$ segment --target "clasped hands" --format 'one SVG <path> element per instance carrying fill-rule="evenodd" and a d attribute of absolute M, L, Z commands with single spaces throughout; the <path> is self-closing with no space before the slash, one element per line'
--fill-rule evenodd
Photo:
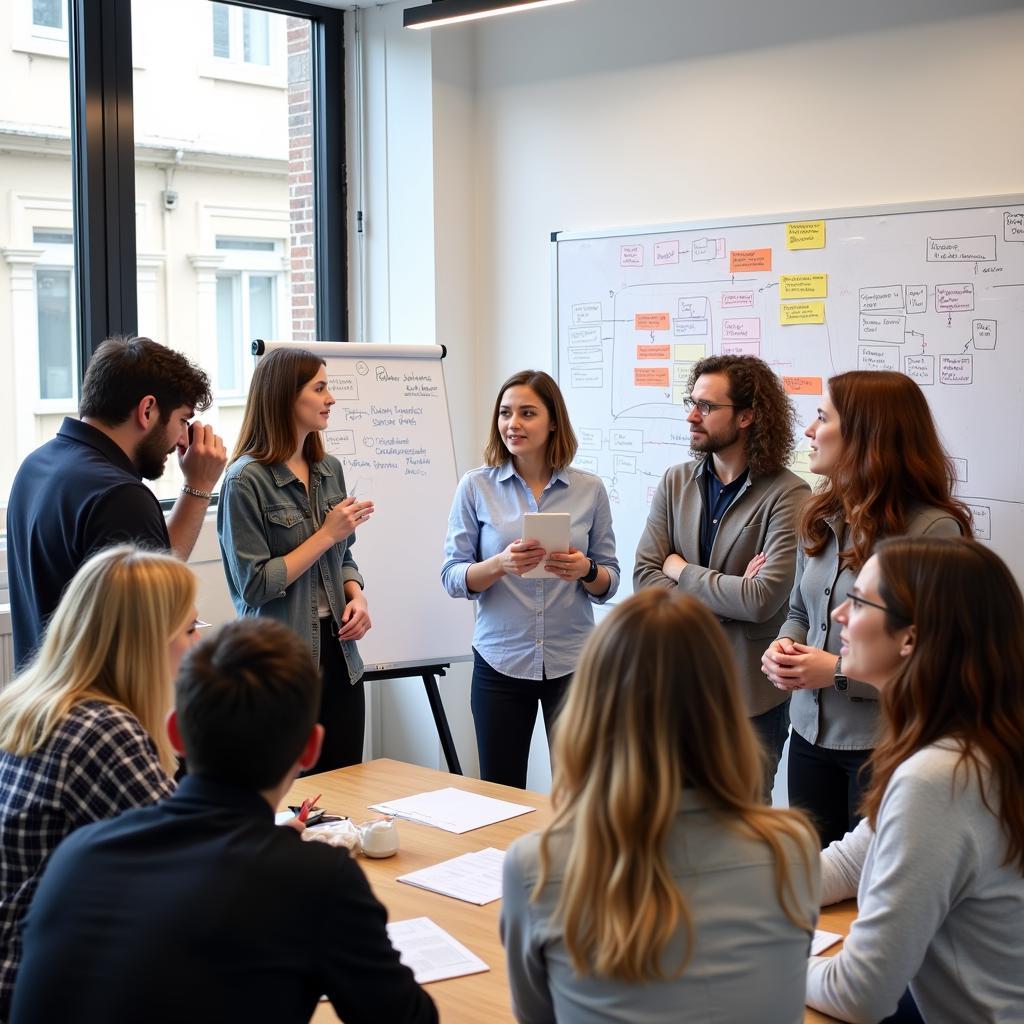
<path fill-rule="evenodd" d="M 567 581 L 579 580 L 590 571 L 590 558 L 571 546 L 568 552 L 546 552 L 538 541 L 517 539 L 506 547 L 499 557 L 503 574 L 521 576 L 535 568 L 543 562 L 545 570 L 560 579 Z"/>
<path fill-rule="evenodd" d="M 789 691 L 804 689 L 821 689 L 833 684 L 837 657 L 832 653 L 784 637 L 774 640 L 762 657 L 762 671 L 777 689 Z"/>

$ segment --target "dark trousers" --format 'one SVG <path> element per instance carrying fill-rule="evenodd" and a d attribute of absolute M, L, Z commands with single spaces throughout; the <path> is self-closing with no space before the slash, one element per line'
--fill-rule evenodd
<path fill-rule="evenodd" d="M 539 702 L 543 712 L 546 731 L 550 740 L 552 727 L 562 705 L 572 674 L 550 679 L 536 680 L 513 678 L 497 671 L 474 650 L 474 667 L 472 679 L 471 701 L 482 779 L 525 789 L 530 746 Z"/>
<path fill-rule="evenodd" d="M 365 707 L 364 683 L 361 679 L 351 685 L 348 680 L 348 669 L 337 636 L 338 627 L 327 618 L 320 622 L 320 672 L 322 684 L 321 704 L 318 720 L 325 728 L 325 736 L 320 758 L 310 772 L 317 773 L 361 763 L 363 758 Z"/>
<path fill-rule="evenodd" d="M 822 848 L 839 839 L 855 827 L 860 818 L 858 808 L 864 791 L 870 779 L 868 769 L 861 770 L 871 754 L 871 749 L 843 750 L 828 749 L 810 743 L 793 730 L 790 741 L 788 776 L 789 804 L 810 814 L 818 830 Z"/>
<path fill-rule="evenodd" d="M 771 794 L 776 774 L 790 726 L 789 709 L 789 701 L 787 700 L 766 712 L 751 718 L 750 722 L 758 736 L 765 753 L 764 767 L 765 775 L 763 797 L 766 803 L 771 803 Z"/>

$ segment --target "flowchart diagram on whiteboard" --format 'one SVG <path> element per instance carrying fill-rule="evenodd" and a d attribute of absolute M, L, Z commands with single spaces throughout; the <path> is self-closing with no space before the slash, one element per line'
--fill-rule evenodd
<path fill-rule="evenodd" d="M 1020 579 L 1024 579 L 1024 264 L 1024 196 L 672 226 L 553 235 L 558 376 L 581 444 L 575 465 L 603 476 L 611 499 L 625 594 L 632 558 L 658 481 L 667 467 L 691 457 L 683 403 L 693 362 L 710 354 L 747 354 L 761 357 L 781 375 L 803 425 L 812 418 L 828 377 L 850 369 L 903 371 L 922 387 L 956 467 L 959 495 L 973 507 L 976 534 L 999 551 Z M 801 438 L 793 469 L 808 478 L 806 440 Z"/>

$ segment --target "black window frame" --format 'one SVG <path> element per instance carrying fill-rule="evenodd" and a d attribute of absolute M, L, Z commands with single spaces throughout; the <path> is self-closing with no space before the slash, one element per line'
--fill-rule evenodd
<path fill-rule="evenodd" d="M 135 157 L 131 12 L 131 0 L 69 0 L 68 20 L 71 91 L 71 138 L 76 285 L 78 290 L 77 319 L 80 375 L 97 347 L 108 336 L 137 334 L 138 322 L 136 269 L 135 195 Z M 235 6 L 306 18 L 311 21 L 311 96 L 313 131 L 315 290 L 317 337 L 342 342 L 348 340 L 348 281 L 346 224 L 345 81 L 343 11 L 297 0 L 229 0 Z"/>

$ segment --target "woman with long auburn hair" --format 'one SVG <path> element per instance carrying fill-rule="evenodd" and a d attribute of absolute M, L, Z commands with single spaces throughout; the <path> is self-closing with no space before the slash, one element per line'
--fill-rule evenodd
<path fill-rule="evenodd" d="M 818 859 L 815 832 L 801 813 L 762 805 L 763 752 L 746 713 L 729 644 L 715 616 L 694 598 L 651 587 L 622 602 L 598 625 L 585 647 L 554 734 L 553 823 L 511 845 L 505 860 L 501 927 L 509 968 L 513 1007 L 518 1020 L 705 1022 L 711 1020 L 788 1024 L 802 1021 L 807 954 L 817 913 Z"/>
<path fill-rule="evenodd" d="M 798 525 L 799 550 L 788 619 L 762 658 L 762 670 L 776 687 L 793 692 L 789 711 L 792 725 L 788 774 L 789 802 L 813 815 L 823 846 L 854 828 L 867 775 L 863 770 L 877 739 L 879 720 L 876 690 L 843 667 L 839 652 L 839 628 L 830 620 L 830 612 L 845 600 L 858 573 L 882 538 L 900 535 L 949 536 L 972 535 L 969 508 L 953 496 L 955 477 L 953 463 L 944 450 L 924 395 L 911 378 L 896 372 L 853 371 L 830 378 L 815 418 L 804 432 L 810 440 L 810 469 L 824 479 L 802 510 Z"/>
<path fill-rule="evenodd" d="M 539 705 L 549 736 L 584 642 L 594 624 L 593 606 L 612 598 L 620 582 L 609 500 L 602 478 L 571 465 L 578 445 L 561 392 L 555 380 L 544 371 L 524 370 L 510 376 L 497 391 L 484 457 L 485 465 L 463 475 L 452 502 L 441 579 L 449 596 L 477 601 L 471 703 L 482 779 L 522 788 L 526 787 L 529 752 Z M 569 551 L 546 551 L 539 540 L 523 536 L 524 513 L 566 513 L 569 518 Z"/>
<path fill-rule="evenodd" d="M 182 656 L 198 639 L 195 603 L 196 580 L 184 563 L 170 555 L 121 546 L 103 550 L 84 563 L 68 585 L 48 625 L 36 658 L 0 693 L 0 1020 L 6 1020 L 21 954 L 21 925 L 39 878 L 51 852 L 64 837 L 81 826 L 157 800 L 173 792 L 177 761 L 164 725 L 173 703 L 172 681 Z"/>
<path fill-rule="evenodd" d="M 319 720 L 326 730 L 317 772 L 360 763 L 363 751 L 365 708 L 362 662 L 356 643 L 372 626 L 362 580 L 352 553 L 356 529 L 368 522 L 374 503 L 347 495 L 342 464 L 325 451 L 321 433 L 327 426 L 334 399 L 329 390 L 325 360 L 302 348 L 278 348 L 258 362 L 249 391 L 241 431 L 222 485 L 217 513 L 217 529 L 230 596 L 239 616 L 266 616 L 285 623 L 305 639 L 321 669 L 323 687 Z"/>
<path fill-rule="evenodd" d="M 821 853 L 823 904 L 858 896 L 859 915 L 842 950 L 833 958 L 812 958 L 808 976 L 807 1003 L 846 1021 L 878 1020 L 891 1013 L 907 986 L 925 1021 L 1009 1023 L 1024 1021 L 1024 789 L 1024 598 L 1006 565 L 986 547 L 967 539 L 899 538 L 883 542 L 862 569 L 848 598 L 832 613 L 840 628 L 844 665 L 881 692 L 882 731 L 870 762 L 873 772 L 863 803 L 864 817 L 854 830 Z"/>

